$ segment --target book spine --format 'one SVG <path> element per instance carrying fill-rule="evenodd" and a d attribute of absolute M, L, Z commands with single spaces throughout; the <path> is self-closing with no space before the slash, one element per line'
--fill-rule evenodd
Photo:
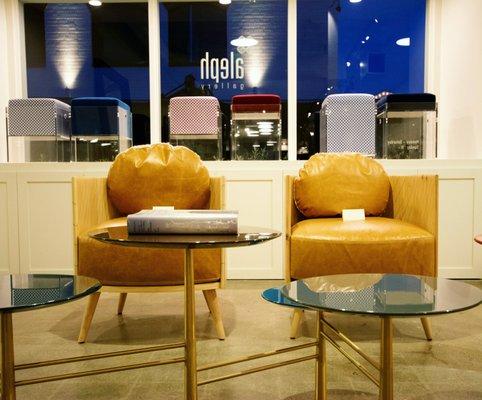
<path fill-rule="evenodd" d="M 189 214 L 176 216 L 161 216 L 151 217 L 139 215 L 130 215 L 127 219 L 128 233 L 131 234 L 238 234 L 238 219 L 237 214 L 218 214 L 212 217 L 204 216 L 196 216 Z"/>

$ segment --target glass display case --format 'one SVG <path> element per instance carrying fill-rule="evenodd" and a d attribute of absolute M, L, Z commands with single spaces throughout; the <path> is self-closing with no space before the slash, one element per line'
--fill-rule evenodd
<path fill-rule="evenodd" d="M 113 161 L 117 154 L 132 146 L 132 115 L 129 106 L 118 99 L 114 98 L 77 98 L 72 100 L 72 136 L 74 155 L 73 161 Z"/>
<path fill-rule="evenodd" d="M 378 158 L 397 159 L 416 159 L 435 158 L 437 153 L 437 107 L 435 95 L 426 93 L 420 94 L 389 94 L 381 98 L 377 103 L 376 153 Z"/>
<path fill-rule="evenodd" d="M 375 155 L 375 120 L 376 114 L 375 99 L 374 95 L 362 93 L 345 93 L 343 94 L 336 94 L 327 96 L 323 102 L 321 107 L 320 118 L 320 152 L 356 152 L 367 155 Z"/>
<path fill-rule="evenodd" d="M 181 145 L 189 148 L 198 154 L 202 160 L 218 160 L 222 159 L 222 119 L 219 102 L 215 97 L 209 96 L 181 96 L 171 98 L 169 104 L 169 140 L 172 145 Z"/>
<path fill-rule="evenodd" d="M 10 99 L 7 109 L 8 162 L 62 162 L 71 160 L 70 121 L 70 106 L 55 99 L 45 98 L 32 98 L 28 99 Z"/>
<path fill-rule="evenodd" d="M 281 101 L 279 96 L 273 95 L 254 94 L 252 95 L 241 95 L 232 97 L 231 109 L 232 113 L 231 130 L 231 154 L 233 160 L 281 160 Z"/>

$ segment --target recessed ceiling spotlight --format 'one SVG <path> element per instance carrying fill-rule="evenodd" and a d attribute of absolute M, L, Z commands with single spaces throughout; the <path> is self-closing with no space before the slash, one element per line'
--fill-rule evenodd
<path fill-rule="evenodd" d="M 379 21 L 376 17 L 374 20 L 375 23 L 379 23 Z"/>
<path fill-rule="evenodd" d="M 351 62 L 349 61 L 347 61 L 346 64 L 347 67 L 350 67 L 351 66 Z"/>
<path fill-rule="evenodd" d="M 223 5 L 227 5 L 231 4 L 232 0 L 219 0 L 219 3 Z"/>
<path fill-rule="evenodd" d="M 351 4 L 352 3 L 359 3 L 363 0 L 349 0 Z"/>
<path fill-rule="evenodd" d="M 102 2 L 99 0 L 89 0 L 88 4 L 92 6 L 97 7 L 102 5 Z"/>
<path fill-rule="evenodd" d="M 397 40 L 396 43 L 398 46 L 407 47 L 411 45 L 410 37 L 405 37 L 407 38 L 402 38 Z"/>
<path fill-rule="evenodd" d="M 370 38 L 371 37 L 367 35 L 365 38 L 365 39 L 367 42 Z"/>

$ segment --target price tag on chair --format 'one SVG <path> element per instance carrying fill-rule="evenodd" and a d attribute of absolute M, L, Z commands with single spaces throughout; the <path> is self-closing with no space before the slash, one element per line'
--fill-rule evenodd
<path fill-rule="evenodd" d="M 361 221 L 365 220 L 365 210 L 363 209 L 344 209 L 343 211 L 342 209 L 342 214 L 343 222 L 354 221 Z"/>

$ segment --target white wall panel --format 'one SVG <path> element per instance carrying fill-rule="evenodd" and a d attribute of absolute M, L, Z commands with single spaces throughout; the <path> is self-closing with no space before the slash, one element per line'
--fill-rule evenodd
<path fill-rule="evenodd" d="M 73 243 L 71 177 L 80 175 L 95 176 L 106 176 L 109 163 L 46 163 L 25 164 L 0 164 L 0 272 L 27 272 L 70 273 L 73 269 Z M 407 161 L 394 160 L 381 162 L 390 173 L 400 175 L 439 174 L 439 275 L 443 277 L 462 278 L 482 278 L 482 246 L 473 243 L 473 236 L 482 233 L 482 160 L 461 161 L 435 160 L 419 160 Z M 253 225 L 283 231 L 284 212 L 283 189 L 283 176 L 289 173 L 295 175 L 304 162 L 215 162 L 207 164 L 211 174 L 226 176 L 226 208 L 240 210 L 240 224 Z M 227 265 L 228 277 L 232 279 L 259 279 L 282 278 L 284 254 L 283 237 L 274 241 L 258 246 L 227 250 Z"/>
<path fill-rule="evenodd" d="M 19 173 L 18 178 L 19 229 L 20 247 L 20 268 L 23 273 L 73 273 L 73 220 L 71 174 L 61 173 L 41 173 L 37 174 Z"/>
<path fill-rule="evenodd" d="M 18 232 L 17 205 L 17 197 L 16 174 L 13 172 L 8 172 L 4 173 L 0 173 L 0 273 L 19 273 L 19 268 Z"/>
<path fill-rule="evenodd" d="M 282 225 L 279 217 L 282 206 L 282 173 L 278 171 L 256 172 L 239 172 L 226 174 L 226 209 L 240 210 L 239 219 L 240 225 L 282 230 Z M 227 278 L 232 279 L 244 279 L 248 278 L 273 279 L 282 277 L 283 244 L 282 239 L 278 238 L 274 241 L 259 245 L 227 250 Z"/>

